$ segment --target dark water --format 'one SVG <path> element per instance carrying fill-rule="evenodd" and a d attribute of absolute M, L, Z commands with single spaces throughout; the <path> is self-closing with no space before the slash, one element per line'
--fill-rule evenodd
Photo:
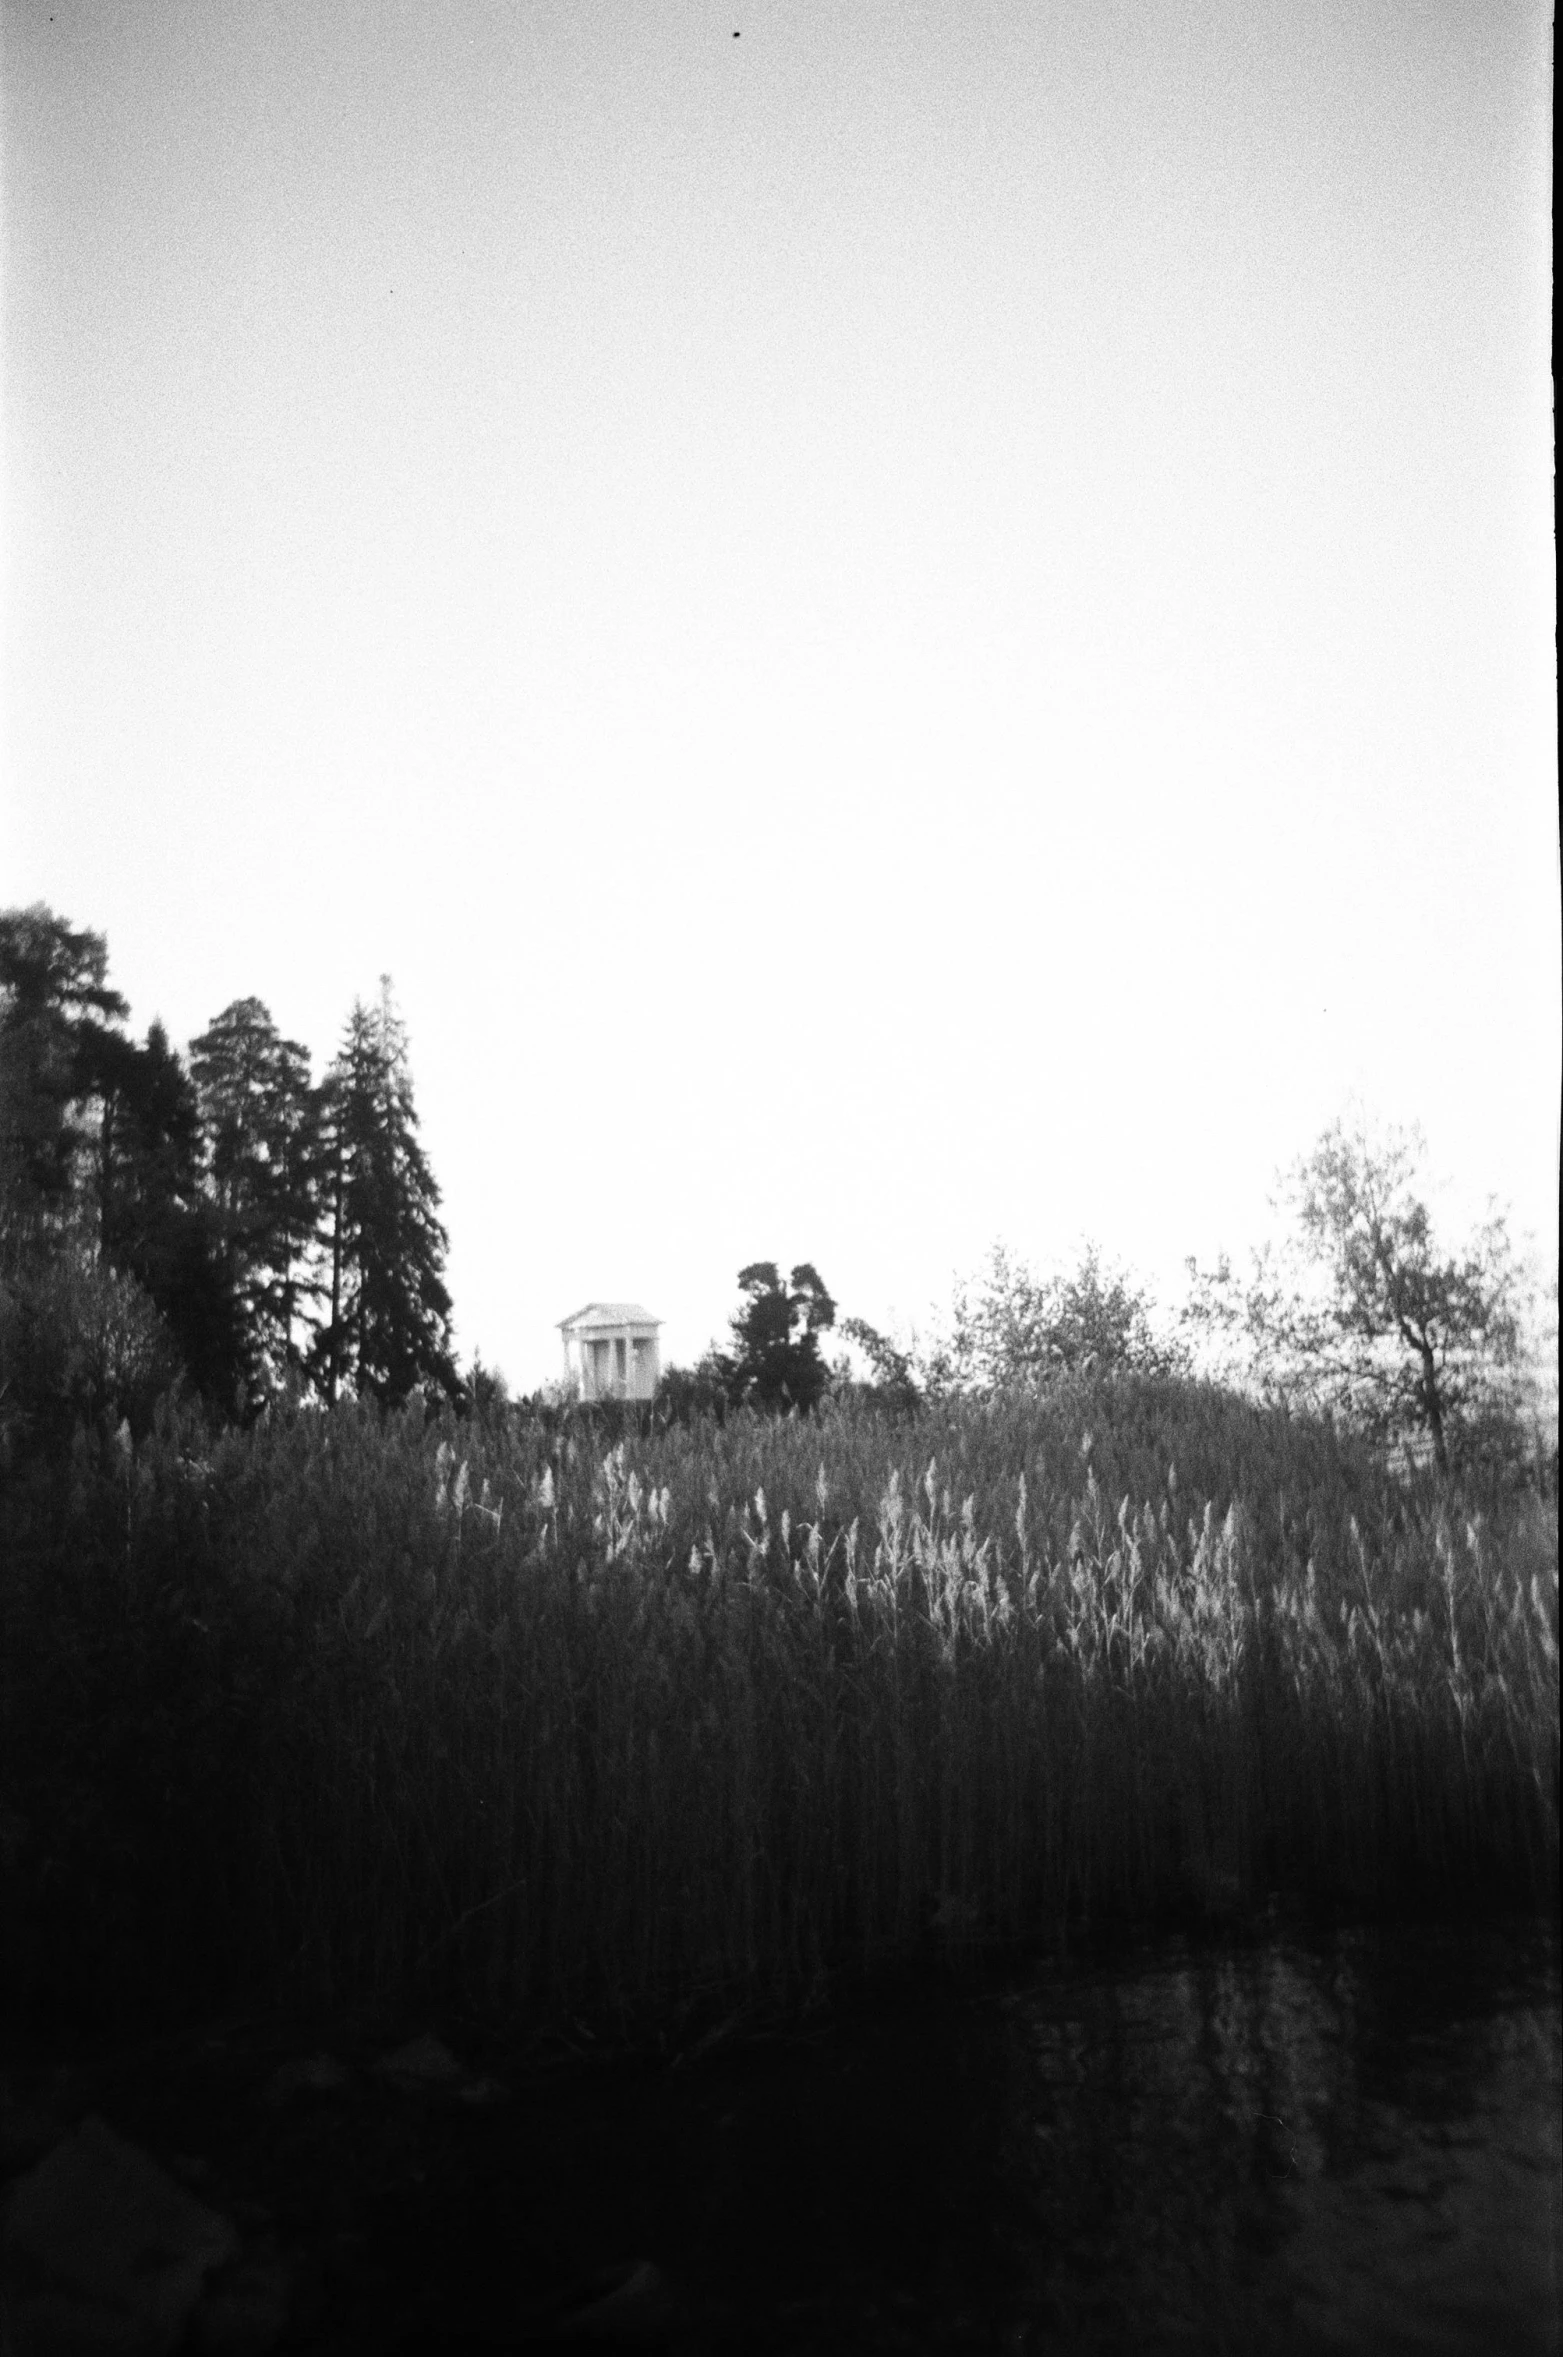
<path fill-rule="evenodd" d="M 1475 1928 L 1269 1935 L 1215 1946 L 1164 1942 L 1100 1967 L 1034 1967 L 976 1993 L 862 2011 L 808 2040 L 707 2061 L 572 2098 L 552 2133 L 553 2250 L 584 2271 L 614 2255 L 654 2258 L 684 2302 L 672 2343 L 693 2348 L 1057 2351 L 1555 2351 L 1559 2329 L 1560 2039 L 1558 1946 L 1551 1935 Z"/>
<path fill-rule="evenodd" d="M 1197 1943 L 1166 1939 L 1100 1964 L 1034 1965 L 956 1995 L 946 1987 L 842 2011 L 816 2032 L 671 2062 L 528 2076 L 466 2042 L 461 2059 L 509 2081 L 508 2099 L 488 2107 L 411 2103 L 387 2089 L 371 2067 L 387 2031 L 209 2032 L 98 2064 L 80 2096 L 158 2155 L 199 2156 L 206 2199 L 264 2227 L 298 2263 L 301 2294 L 286 2346 L 310 2350 L 536 2347 L 583 2284 L 653 2268 L 656 2297 L 622 2316 L 619 2343 L 694 2351 L 1179 2351 L 1548 2352 L 1559 2347 L 1560 1981 L 1556 1931 L 1472 1926 L 1465 1930 L 1283 1931 Z M 257 2100 L 290 2036 L 301 2054 L 333 2049 L 350 2067 L 340 2093 L 279 2115 Z M 459 2025 L 433 2024 L 459 2049 Z"/>
<path fill-rule="evenodd" d="M 669 2152 L 707 2157 L 686 2186 L 703 2211 L 693 2238 L 667 2223 L 692 2285 L 762 2320 L 765 2346 L 1060 2350 L 1554 2351 L 1559 2345 L 1560 2047 L 1558 1954 L 1550 1939 L 1477 1931 L 1345 1933 L 1216 1947 L 1163 1943 L 1102 1969 L 1037 1968 L 977 1997 L 841 2025 L 813 2045 L 711 2072 L 689 2113 L 668 2110 Z"/>
<path fill-rule="evenodd" d="M 1008 2247 L 1018 2266 L 1008 2344 L 1016 2348 L 1210 2347 L 1405 2350 L 1556 2350 L 1559 2330 L 1560 2032 L 1557 1951 L 1473 1933 L 1376 1932 L 1307 1943 L 1277 1938 L 1233 1952 L 1162 1949 L 1110 1974 L 1033 1976 L 1000 1999 L 997 2124 L 1006 2158 Z"/>

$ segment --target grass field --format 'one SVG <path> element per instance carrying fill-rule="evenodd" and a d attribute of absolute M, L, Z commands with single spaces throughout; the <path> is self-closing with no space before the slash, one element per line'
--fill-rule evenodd
<path fill-rule="evenodd" d="M 171 1417 L 145 1445 L 82 1436 L 69 1470 L 12 1486 L 0 1600 L 0 1916 L 13 2004 L 100 2019 L 224 2001 L 237 1991 L 329 2003 L 455 2003 L 499 2027 L 586 2019 L 631 2036 L 700 2004 L 793 2005 L 831 1971 L 1286 1895 L 1306 1903 L 1556 1906 L 1559 1851 L 1558 1558 L 1556 1501 L 1526 1492 L 1476 1505 L 1429 1483 L 1403 1487 L 1325 1428 L 1279 1420 L 1206 1387 L 1147 1383 L 1061 1389 L 1041 1401 L 956 1406 L 897 1423 L 861 1411 L 628 1437 L 610 1450 L 599 1427 L 289 1410 L 217 1439 Z"/>

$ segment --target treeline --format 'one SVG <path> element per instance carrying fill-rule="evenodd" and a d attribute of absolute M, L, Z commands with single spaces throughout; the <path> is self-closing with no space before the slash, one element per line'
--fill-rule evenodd
<path fill-rule="evenodd" d="M 1212 1270 L 1187 1262 L 1188 1297 L 1166 1317 L 1143 1286 L 1087 1243 L 1075 1266 L 1039 1276 L 998 1244 L 977 1276 L 957 1283 L 949 1317 L 923 1344 L 902 1348 L 859 1317 L 842 1318 L 813 1264 L 800 1263 L 784 1281 L 775 1262 L 754 1262 L 737 1276 L 743 1299 L 725 1348 L 713 1344 L 694 1366 L 664 1372 L 652 1421 L 721 1420 L 736 1407 L 805 1415 L 830 1401 L 906 1416 L 950 1401 L 1028 1399 L 1078 1377 L 1161 1381 L 1212 1378 L 1246 1399 L 1337 1424 L 1403 1470 L 1424 1466 L 1465 1483 L 1557 1486 L 1556 1279 L 1545 1295 L 1495 1210 L 1474 1234 L 1452 1243 L 1438 1234 L 1422 1182 L 1420 1138 L 1336 1122 L 1280 1181 L 1281 1203 L 1295 1214 L 1293 1232 L 1254 1254 L 1246 1281 L 1225 1258 Z M 844 1354 L 827 1364 L 820 1343 L 831 1330 L 853 1345 L 867 1377 Z"/>
<path fill-rule="evenodd" d="M 698 1415 L 722 1420 L 732 1408 L 806 1414 L 829 1402 L 906 1417 L 926 1406 L 959 1398 L 1024 1395 L 1066 1377 L 1085 1375 L 1161 1378 L 1194 1374 L 1193 1354 L 1182 1338 L 1157 1331 L 1150 1296 L 1123 1271 L 1106 1267 L 1097 1246 L 1087 1244 L 1074 1270 L 1040 1281 L 998 1246 L 982 1279 L 958 1287 L 950 1332 L 927 1349 L 903 1348 L 858 1315 L 837 1320 L 837 1305 L 812 1262 L 796 1264 L 784 1280 L 775 1262 L 755 1261 L 737 1273 L 743 1304 L 729 1322 L 729 1346 L 712 1343 L 693 1367 L 669 1366 L 659 1386 L 653 1420 L 688 1423 Z M 848 1353 L 826 1362 L 820 1340 L 833 1330 L 854 1347 L 868 1374 L 857 1372 Z"/>
<path fill-rule="evenodd" d="M 282 1036 L 260 997 L 240 998 L 221 1010 L 181 1056 L 158 1021 L 138 1040 L 127 1030 L 128 1002 L 110 985 L 105 938 L 39 906 L 0 912 L 0 1432 L 8 1449 L 57 1439 L 109 1409 L 144 1430 L 156 1399 L 182 1376 L 219 1418 L 247 1422 L 290 1386 L 331 1403 L 348 1393 L 395 1404 L 419 1389 L 457 1398 L 439 1190 L 419 1137 L 406 1034 L 384 977 L 376 1004 L 354 1003 L 337 1054 L 317 1080 L 305 1045 Z"/>

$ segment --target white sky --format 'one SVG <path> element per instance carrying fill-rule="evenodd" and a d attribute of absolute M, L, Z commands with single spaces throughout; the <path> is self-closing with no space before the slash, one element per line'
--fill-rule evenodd
<path fill-rule="evenodd" d="M 2 0 L 5 583 L 0 903 L 38 900 L 104 933 L 138 1032 L 157 1014 L 180 1043 L 251 992 L 325 1063 L 353 999 L 393 974 L 447 1228 L 459 1340 L 528 1388 L 557 1371 L 556 1321 L 593 1296 L 640 1298 L 686 1361 L 723 1327 L 749 1259 L 814 1260 L 846 1313 L 922 1323 L 996 1236 L 1041 1264 L 1089 1234 L 1173 1295 L 1182 1260 L 1266 1233 L 1270 1181 L 1357 1092 L 1389 1119 L 1418 1120 L 1461 1201 L 1496 1192 L 1540 1235 L 1555 1231 L 1560 1043 L 1549 301 L 1551 22 L 1536 1 L 1010 0 L 535 0 Z"/>

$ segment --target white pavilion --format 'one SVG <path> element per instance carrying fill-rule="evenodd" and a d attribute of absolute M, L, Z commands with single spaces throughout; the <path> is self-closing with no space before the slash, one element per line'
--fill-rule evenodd
<path fill-rule="evenodd" d="M 591 1302 L 558 1325 L 563 1342 L 565 1384 L 579 1397 L 587 1401 L 609 1399 L 651 1401 L 656 1391 L 660 1374 L 658 1334 L 661 1322 L 637 1303 Z"/>

